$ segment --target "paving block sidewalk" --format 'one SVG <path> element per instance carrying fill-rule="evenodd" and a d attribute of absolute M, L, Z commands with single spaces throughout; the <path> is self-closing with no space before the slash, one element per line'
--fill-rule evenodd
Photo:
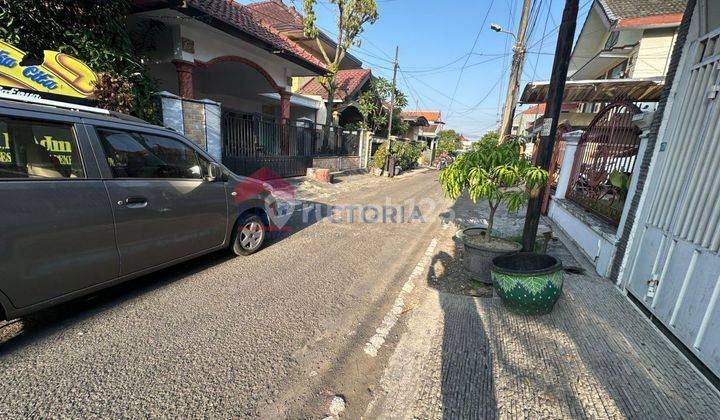
<path fill-rule="evenodd" d="M 590 273 L 582 275 L 566 274 L 563 295 L 551 314 L 543 316 L 523 316 L 508 312 L 490 289 L 475 289 L 467 283 L 460 267 L 461 246 L 448 231 L 438 233 L 440 243 L 420 290 L 419 302 L 406 318 L 406 327 L 367 409 L 365 418 L 646 418 L 650 419 L 689 418 L 720 419 L 720 396 L 610 282 Z M 560 258 L 567 267 L 582 265 L 562 243 L 555 243 L 548 252 Z M 467 225 L 478 221 L 470 205 L 455 205 L 456 223 Z M 512 235 L 522 224 L 521 216 L 501 215 L 501 230 Z"/>

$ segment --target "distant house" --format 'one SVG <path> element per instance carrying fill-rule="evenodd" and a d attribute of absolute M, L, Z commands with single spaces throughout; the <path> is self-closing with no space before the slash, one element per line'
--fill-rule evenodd
<path fill-rule="evenodd" d="M 516 115 L 513 120 L 513 124 L 511 132 L 512 135 L 524 138 L 530 142 L 536 130 L 536 121 L 542 122 L 546 109 L 546 103 L 542 103 L 540 104 L 534 105 Z M 561 112 L 564 114 L 571 112 L 577 108 L 576 104 L 568 103 L 570 104 L 563 104 Z M 568 118 L 565 114 L 562 118 Z"/>
<path fill-rule="evenodd" d="M 472 149 L 472 144 L 475 142 L 469 139 L 468 139 L 463 135 L 461 135 L 460 139 L 462 151 L 468 151 Z"/>
<path fill-rule="evenodd" d="M 435 158 L 436 140 L 445 123 L 442 120 L 441 111 L 408 110 L 401 113 L 400 118 L 409 124 L 409 130 L 402 137 L 408 140 L 424 142 L 426 149 L 426 158 L 431 161 Z"/>
<path fill-rule="evenodd" d="M 363 117 L 359 110 L 357 102 L 359 95 L 370 86 L 370 82 L 372 78 L 371 70 L 367 69 L 349 69 L 347 70 L 340 70 L 336 75 L 336 83 L 337 89 L 334 95 L 334 118 L 335 124 L 344 127 L 350 124 L 356 124 L 363 121 Z M 316 78 L 310 78 L 294 92 L 307 97 L 315 98 L 324 102 L 328 100 L 328 92 Z M 324 119 L 319 119 L 317 123 L 324 123 Z"/>
<path fill-rule="evenodd" d="M 402 137 L 414 141 L 418 140 L 425 141 L 430 146 L 432 140 L 436 138 L 445 123 L 442 120 L 441 111 L 425 111 L 409 110 L 401 112 L 400 118 L 409 124 L 410 128 Z"/>

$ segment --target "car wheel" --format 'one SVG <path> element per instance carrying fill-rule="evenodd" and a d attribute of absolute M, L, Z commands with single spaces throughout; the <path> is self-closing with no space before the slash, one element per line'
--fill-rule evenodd
<path fill-rule="evenodd" d="M 239 256 L 245 256 L 253 254 L 262 248 L 267 236 L 267 224 L 260 216 L 253 214 L 243 216 L 239 219 L 233 234 L 232 249 L 235 254 Z"/>

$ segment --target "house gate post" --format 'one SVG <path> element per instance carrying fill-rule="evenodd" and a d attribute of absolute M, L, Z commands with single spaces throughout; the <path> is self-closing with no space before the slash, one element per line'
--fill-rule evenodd
<path fill-rule="evenodd" d="M 570 179 L 573 169 L 576 152 L 578 144 L 584 132 L 583 130 L 577 130 L 564 134 L 563 136 L 566 146 L 562 163 L 560 168 L 559 177 L 555 193 L 553 198 L 558 199 L 564 199 L 569 186 Z"/>

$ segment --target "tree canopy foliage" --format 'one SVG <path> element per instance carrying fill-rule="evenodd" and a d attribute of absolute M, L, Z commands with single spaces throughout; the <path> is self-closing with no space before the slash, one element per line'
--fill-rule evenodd
<path fill-rule="evenodd" d="M 546 182 L 548 174 L 545 170 L 531 165 L 530 160 L 520 153 L 523 143 L 517 140 L 510 140 L 500 144 L 496 138 L 485 136 L 475 144 L 472 151 L 462 154 L 449 166 L 441 172 L 440 177 L 441 186 L 447 195 L 455 200 L 466 191 L 473 202 L 484 199 L 489 205 L 488 230 L 492 234 L 495 213 L 500 204 L 505 204 L 510 212 L 517 211 L 525 203 L 531 192 L 535 191 Z"/>
<path fill-rule="evenodd" d="M 363 116 L 366 129 L 370 130 L 374 134 L 379 135 L 387 130 L 388 116 L 388 105 L 391 101 L 392 89 L 392 83 L 386 79 L 379 77 L 375 77 L 371 80 L 369 88 L 360 94 L 358 101 L 360 112 Z M 393 111 L 393 134 L 402 133 L 408 129 L 402 125 L 399 115 L 408 102 L 406 95 L 396 87 L 395 92 L 395 107 Z"/>
<path fill-rule="evenodd" d="M 131 2 L 127 0 L 92 1 L 88 0 L 69 1 L 65 0 L 20 1 L 0 0 L 0 38 L 20 48 L 32 57 L 41 59 L 43 50 L 60 51 L 80 59 L 99 75 L 96 96 L 101 107 L 134 115 L 155 122 L 160 118 L 155 94 L 156 85 L 147 75 L 138 58 L 144 54 L 137 46 L 147 46 L 142 42 L 133 43 L 127 25 L 127 17 L 130 11 Z M 147 33 L 159 29 L 152 24 L 142 28 L 141 39 L 150 39 Z"/>
<path fill-rule="evenodd" d="M 438 155 L 444 152 L 453 153 L 457 150 L 461 149 L 462 145 L 461 140 L 461 135 L 454 130 L 450 129 L 451 130 L 443 130 L 439 133 L 436 151 Z"/>
<path fill-rule="evenodd" d="M 304 35 L 316 41 L 317 46 L 321 53 L 327 69 L 326 74 L 317 78 L 321 85 L 328 91 L 327 111 L 327 125 L 331 125 L 334 105 L 333 100 L 337 89 L 336 76 L 342 62 L 346 55 L 349 48 L 353 45 L 359 45 L 358 35 L 363 32 L 365 23 L 373 24 L 379 17 L 375 0 L 327 0 L 336 6 L 336 24 L 337 34 L 335 51 L 327 52 L 319 39 L 319 32 L 316 22 L 316 17 L 315 7 L 318 0 L 303 0 L 303 10 L 305 14 L 304 23 Z"/>

